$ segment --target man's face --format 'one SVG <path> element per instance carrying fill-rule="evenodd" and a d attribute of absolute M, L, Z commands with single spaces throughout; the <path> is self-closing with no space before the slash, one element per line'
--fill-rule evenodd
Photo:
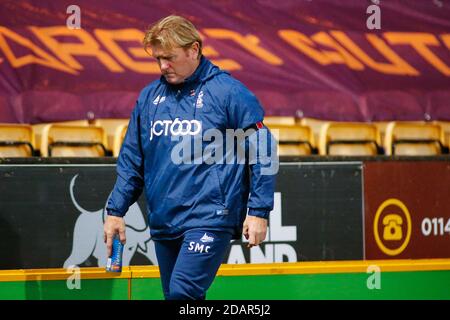
<path fill-rule="evenodd" d="M 168 50 L 164 50 L 161 45 L 151 45 L 152 55 L 157 61 L 159 65 L 162 74 L 170 84 L 180 84 L 188 77 L 193 74 L 199 63 L 198 57 L 198 45 L 196 42 L 191 48 L 185 49 L 179 47 Z"/>

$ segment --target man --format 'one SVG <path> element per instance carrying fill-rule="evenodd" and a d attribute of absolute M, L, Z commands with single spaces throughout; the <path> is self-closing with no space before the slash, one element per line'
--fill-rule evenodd
<path fill-rule="evenodd" d="M 133 111 L 117 163 L 117 180 L 108 202 L 107 209 L 108 215 L 104 225 L 104 235 L 109 255 L 111 251 L 112 238 L 117 232 L 122 242 L 126 241 L 123 217 L 129 206 L 136 201 L 144 188 L 148 207 L 148 220 L 160 270 L 163 290 L 166 299 L 205 299 L 206 292 L 214 278 L 232 239 L 240 239 L 243 233 L 248 240 L 250 247 L 259 245 L 266 238 L 267 220 L 272 209 L 275 177 L 272 173 L 264 174 L 264 170 L 273 164 L 269 161 L 263 162 L 273 156 L 257 150 L 257 161 L 204 163 L 206 162 L 182 163 L 174 160 L 175 149 L 180 141 L 174 138 L 200 137 L 211 129 L 224 135 L 229 130 L 253 130 L 252 136 L 258 136 L 263 131 L 268 131 L 262 124 L 264 112 L 254 95 L 241 83 L 202 56 L 202 40 L 192 23 L 180 16 L 168 16 L 152 25 L 145 35 L 144 45 L 158 62 L 162 76 L 142 90 Z M 247 154 L 252 143 L 248 135 L 244 141 Z M 232 159 L 239 160 L 233 154 Z M 231 152 L 228 147 L 228 157 Z"/>

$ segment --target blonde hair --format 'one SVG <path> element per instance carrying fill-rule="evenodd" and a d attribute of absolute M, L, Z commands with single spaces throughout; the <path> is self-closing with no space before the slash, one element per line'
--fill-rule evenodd
<path fill-rule="evenodd" d="M 202 51 L 202 40 L 194 25 L 188 20 L 180 16 L 171 15 L 161 19 L 150 26 L 146 32 L 143 42 L 144 48 L 146 51 L 150 45 L 161 45 L 164 50 L 169 50 L 178 47 L 186 49 L 192 46 L 195 42 L 199 42 L 199 53 L 198 57 L 200 58 Z"/>

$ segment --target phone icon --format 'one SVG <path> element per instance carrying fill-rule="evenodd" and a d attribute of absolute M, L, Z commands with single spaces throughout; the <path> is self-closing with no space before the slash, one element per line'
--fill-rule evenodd
<path fill-rule="evenodd" d="M 384 226 L 383 237 L 383 239 L 388 241 L 395 240 L 401 240 L 403 236 L 402 231 L 401 225 L 403 224 L 403 220 L 401 216 L 396 214 L 389 214 L 384 217 L 382 222 Z"/>

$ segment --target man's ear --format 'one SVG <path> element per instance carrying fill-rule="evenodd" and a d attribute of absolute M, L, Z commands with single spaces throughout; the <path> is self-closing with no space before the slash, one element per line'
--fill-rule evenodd
<path fill-rule="evenodd" d="M 194 42 L 191 46 L 190 49 L 194 59 L 198 59 L 199 57 L 199 44 L 198 42 Z"/>

